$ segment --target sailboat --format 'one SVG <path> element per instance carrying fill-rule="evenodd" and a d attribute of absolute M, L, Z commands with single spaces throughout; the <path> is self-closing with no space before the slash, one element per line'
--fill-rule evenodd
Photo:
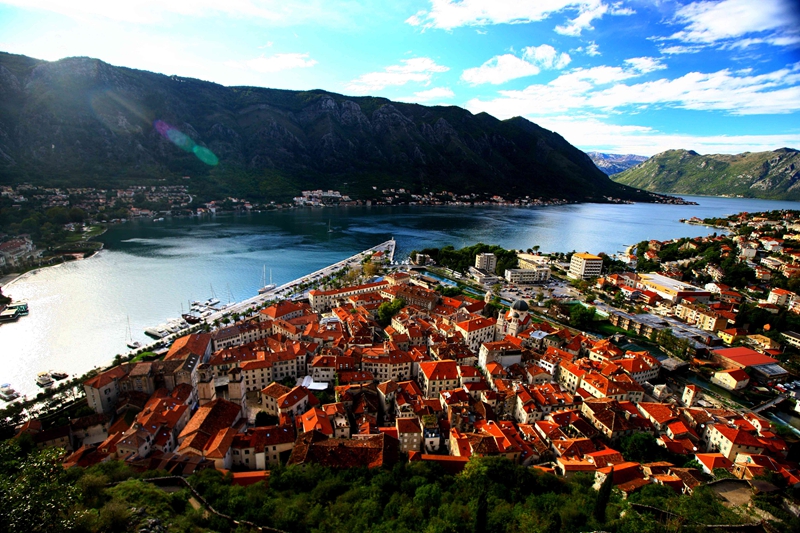
<path fill-rule="evenodd" d="M 187 313 L 183 313 L 183 308 L 181 302 L 181 309 L 182 313 L 181 316 L 185 322 L 191 325 L 194 325 L 198 323 L 202 320 L 202 317 L 198 314 L 194 312 L 194 308 L 190 306 L 190 311 Z"/>
<path fill-rule="evenodd" d="M 130 324 L 129 317 L 127 317 L 127 347 L 131 349 L 137 349 L 141 347 L 141 342 L 132 340 L 132 336 Z"/>
<path fill-rule="evenodd" d="M 328 228 L 328 233 L 333 233 L 334 231 L 331 226 L 331 222 L 329 219 Z"/>
<path fill-rule="evenodd" d="M 270 268 L 270 273 L 269 284 L 266 284 L 266 267 L 264 264 L 264 269 L 262 274 L 262 278 L 261 282 L 262 286 L 258 291 L 259 294 L 263 294 L 272 290 L 276 288 L 276 285 L 272 281 L 272 272 Z"/>
<path fill-rule="evenodd" d="M 220 303 L 220 301 L 216 296 L 213 289 L 213 285 L 211 285 L 211 291 L 212 297 L 208 300 L 205 302 L 206 306 L 211 307 L 216 305 Z"/>

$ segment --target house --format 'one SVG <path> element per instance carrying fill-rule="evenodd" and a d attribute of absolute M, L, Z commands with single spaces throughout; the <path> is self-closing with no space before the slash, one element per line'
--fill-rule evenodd
<path fill-rule="evenodd" d="M 733 472 L 733 461 L 732 461 L 720 453 L 697 453 L 694 457 L 703 467 L 703 472 L 711 476 L 717 468 L 723 468 L 729 472 Z"/>
<path fill-rule="evenodd" d="M 422 449 L 423 435 L 423 430 L 418 417 L 404 417 L 396 419 L 395 424 L 397 435 L 400 445 L 400 451 L 404 453 L 408 453 L 412 451 L 419 451 Z"/>
<path fill-rule="evenodd" d="M 760 454 L 764 452 L 765 448 L 764 444 L 746 430 L 740 429 L 735 426 L 722 423 L 710 424 L 708 428 L 708 443 L 707 447 L 709 451 L 718 451 L 726 458 L 733 461 L 739 453 L 751 453 Z"/>
<path fill-rule="evenodd" d="M 750 378 L 748 374 L 742 369 L 730 369 L 716 372 L 711 379 L 711 382 L 729 390 L 739 390 L 744 388 L 748 385 Z"/>
<path fill-rule="evenodd" d="M 118 399 L 120 391 L 120 380 L 125 377 L 132 367 L 129 365 L 120 365 L 102 372 L 87 380 L 83 383 L 88 405 L 98 413 L 112 414 Z"/>
<path fill-rule="evenodd" d="M 480 317 L 476 317 L 471 319 L 455 324 L 455 331 L 461 334 L 465 343 L 473 353 L 477 353 L 482 343 L 494 341 L 495 333 L 496 320 L 490 318 Z"/>
<path fill-rule="evenodd" d="M 459 385 L 459 375 L 457 362 L 453 361 L 426 361 L 418 364 L 420 370 L 418 378 L 419 385 L 423 395 L 428 398 L 436 398 L 440 391 L 456 389 Z"/>
<path fill-rule="evenodd" d="M 287 464 L 317 464 L 334 468 L 355 468 L 359 467 L 378 468 L 395 464 L 399 456 L 399 444 L 397 439 L 384 433 L 366 436 L 356 439 L 330 439 L 315 430 L 299 437 L 292 452 Z"/>
<path fill-rule="evenodd" d="M 217 399 L 200 407 L 178 436 L 178 453 L 190 455 L 195 455 L 212 460 L 217 468 L 230 469 L 233 463 L 233 456 L 231 447 L 234 437 L 238 432 L 235 427 L 242 416 L 241 405 L 222 399 Z"/>
<path fill-rule="evenodd" d="M 232 450 L 232 466 L 253 470 L 264 470 L 270 465 L 276 465 L 286 461 L 295 443 L 295 431 L 293 425 L 283 425 L 281 426 L 272 426 L 249 428 L 246 433 L 235 435 L 231 446 Z"/>

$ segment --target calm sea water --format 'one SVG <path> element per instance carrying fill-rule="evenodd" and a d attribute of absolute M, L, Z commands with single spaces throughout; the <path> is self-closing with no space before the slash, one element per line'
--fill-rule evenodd
<path fill-rule="evenodd" d="M 190 300 L 208 299 L 214 293 L 222 302 L 241 300 L 256 294 L 265 265 L 276 284 L 284 283 L 394 237 L 398 244 L 396 260 L 404 257 L 413 249 L 451 244 L 460 247 L 478 242 L 498 244 L 506 248 L 525 249 L 538 245 L 542 251 L 581 251 L 615 253 L 640 240 L 705 235 L 714 230 L 678 223 L 679 218 L 719 216 L 739 212 L 778 209 L 800 209 L 800 203 L 757 200 L 696 197 L 697 206 L 586 204 L 528 209 L 516 208 L 383 207 L 373 208 L 311 209 L 198 219 L 174 219 L 161 222 L 135 221 L 112 227 L 102 238 L 107 248 L 94 257 L 29 274 L 4 287 L 4 293 L 29 302 L 31 313 L 17 322 L 0 326 L 0 380 L 29 395 L 38 392 L 33 380 L 38 372 L 52 369 L 77 374 L 107 363 L 118 353 L 124 353 L 128 320 L 135 340 L 146 341 L 143 329 L 180 315 Z"/>

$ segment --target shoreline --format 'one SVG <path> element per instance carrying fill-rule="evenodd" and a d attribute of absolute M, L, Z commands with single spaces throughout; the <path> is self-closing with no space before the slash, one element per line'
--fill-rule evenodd
<path fill-rule="evenodd" d="M 263 304 L 279 296 L 283 292 L 296 286 L 328 273 L 332 273 L 355 262 L 359 263 L 365 254 L 374 253 L 378 251 L 388 252 L 389 258 L 393 260 L 397 242 L 393 239 L 386 241 L 332 264 L 307 274 L 276 287 L 270 291 L 227 305 L 223 308 L 202 319 L 198 324 L 194 324 L 159 339 L 155 339 L 153 342 L 128 351 L 127 355 L 134 356 L 142 352 L 151 351 L 161 348 L 163 344 L 176 339 L 206 325 L 214 325 L 214 322 L 226 318 L 232 314 L 243 313 L 252 308 Z M 282 297 L 289 300 L 297 296 L 295 292 Z"/>
<path fill-rule="evenodd" d="M 9 287 L 19 280 L 35 274 L 46 269 L 57 267 L 69 262 L 89 259 L 97 255 L 105 249 L 105 243 L 100 242 L 100 247 L 92 251 L 90 255 L 85 255 L 80 259 L 75 258 L 74 254 L 64 253 L 59 256 L 64 257 L 71 254 L 74 258 L 70 261 L 63 260 L 59 263 L 41 266 L 23 272 L 7 274 L 0 279 L 0 287 Z M 80 241 L 81 242 L 88 242 L 97 237 L 99 237 L 108 231 L 108 226 L 105 224 L 100 232 Z M 12 278 L 6 281 L 6 278 Z"/>

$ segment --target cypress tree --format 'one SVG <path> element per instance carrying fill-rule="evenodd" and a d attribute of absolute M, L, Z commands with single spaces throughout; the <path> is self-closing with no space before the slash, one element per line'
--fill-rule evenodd
<path fill-rule="evenodd" d="M 606 510 L 611 494 L 613 486 L 613 476 L 614 468 L 612 464 L 611 470 L 599 488 L 593 513 L 594 518 L 596 519 L 598 523 L 605 523 Z"/>

